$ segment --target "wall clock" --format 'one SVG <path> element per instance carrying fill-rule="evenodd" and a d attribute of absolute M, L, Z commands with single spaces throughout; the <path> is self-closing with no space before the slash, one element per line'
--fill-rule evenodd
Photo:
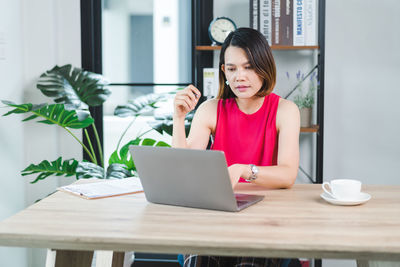
<path fill-rule="evenodd" d="M 229 34 L 231 32 L 236 30 L 236 25 L 230 18 L 224 17 L 218 17 L 211 21 L 211 22 L 208 29 L 208 33 L 213 45 L 221 45 Z"/>

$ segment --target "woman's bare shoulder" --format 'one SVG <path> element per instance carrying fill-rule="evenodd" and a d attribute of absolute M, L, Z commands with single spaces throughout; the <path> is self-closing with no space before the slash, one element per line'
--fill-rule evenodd
<path fill-rule="evenodd" d="M 290 112 L 294 112 L 298 111 L 298 109 L 297 105 L 293 102 L 289 100 L 282 98 L 280 98 L 279 101 L 278 107 L 278 111 L 282 110 L 285 111 Z"/>
<path fill-rule="evenodd" d="M 279 101 L 277 113 L 276 122 L 279 129 L 282 124 L 282 123 L 291 122 L 297 123 L 298 120 L 299 122 L 299 117 L 300 115 L 299 110 L 296 104 L 293 102 L 289 100 L 281 98 Z"/>
<path fill-rule="evenodd" d="M 212 131 L 214 130 L 216 122 L 217 111 L 218 107 L 218 99 L 209 99 L 201 104 L 198 108 L 195 115 L 199 120 L 204 122 L 211 130 Z"/>
<path fill-rule="evenodd" d="M 206 108 L 217 108 L 219 100 L 220 99 L 212 98 L 214 99 L 210 99 L 203 102 L 199 107 L 200 109 L 200 106 L 204 106 Z"/>
<path fill-rule="evenodd" d="M 217 111 L 218 103 L 219 100 L 217 99 L 209 99 L 204 102 L 198 107 L 198 111 L 200 111 L 202 113 L 212 114 L 216 112 Z"/>

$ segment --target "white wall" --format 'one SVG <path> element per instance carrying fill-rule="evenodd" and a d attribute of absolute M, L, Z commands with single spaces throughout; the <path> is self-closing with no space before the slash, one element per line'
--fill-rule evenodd
<path fill-rule="evenodd" d="M 0 94 L 0 99 L 11 100 L 18 103 L 27 102 L 35 103 L 50 102 L 51 100 L 42 96 L 39 90 L 35 86 L 38 76 L 55 65 L 72 64 L 80 68 L 80 0 L 38 0 L 34 1 L 24 0 L 11 1 L 0 0 L 0 79 L 2 83 Z M 60 178 L 50 177 L 43 181 L 33 185 L 29 183 L 34 177 L 21 177 L 20 171 L 31 163 L 38 163 L 45 159 L 54 161 L 59 155 L 66 159 L 73 157 L 80 159 L 82 155 L 81 148 L 72 138 L 56 127 L 30 122 L 24 123 L 20 122 L 23 117 L 16 115 L 7 117 L 0 117 L 0 161 L 2 172 L 0 183 L 1 192 L 0 213 L 0 220 L 8 217 L 31 204 L 36 200 L 44 197 L 55 190 L 58 185 L 71 182 L 74 178 Z M 34 249 L 0 248 L 0 266 L 44 266 L 44 250 Z M 0 109 L 1 115 L 9 109 Z M 80 137 L 80 130 L 75 133 Z"/>
<path fill-rule="evenodd" d="M 23 126 L 12 117 L 0 117 L 0 167 L 1 171 L 0 182 L 0 221 L 14 214 L 25 207 L 24 185 L 24 181 L 18 174 L 23 166 Z M 22 38 L 21 5 L 20 1 L 14 1 L 0 0 L 0 79 L 1 83 L 0 96 L 0 100 L 9 99 L 18 102 L 22 102 L 23 96 L 22 67 L 23 69 L 22 46 Z M 27 250 L 23 248 L 12 248 L 0 247 L 0 266 L 14 266 L 19 267 L 26 266 L 27 260 Z M 4 114 L 6 109 L 0 108 L 0 115 Z M 5 105 L 0 104 L 0 107 Z"/>
<path fill-rule="evenodd" d="M 400 71 L 400 32 L 398 28 L 400 21 L 398 14 L 400 7 L 400 1 L 392 0 L 381 0 L 378 5 L 374 0 L 363 1 L 327 0 L 326 11 L 326 67 L 324 156 L 324 179 L 329 180 L 337 178 L 352 178 L 359 179 L 367 184 L 400 184 L 400 112 L 398 108 L 398 101 L 400 97 L 398 78 Z M 341 266 L 346 267 L 356 267 L 355 261 L 324 260 L 323 267 L 330 267 Z"/>
<path fill-rule="evenodd" d="M 326 80 L 324 166 L 324 178 L 327 180 L 335 178 L 357 178 L 368 184 L 400 184 L 400 111 L 397 106 L 400 98 L 400 88 L 398 79 L 400 72 L 400 32 L 398 28 L 400 24 L 398 13 L 400 9 L 400 2 L 395 0 L 381 0 L 378 5 L 374 0 L 363 1 L 327 0 L 326 29 Z"/>
<path fill-rule="evenodd" d="M 69 63 L 80 68 L 81 63 L 80 44 L 80 0 L 60 0 L 56 1 L 50 0 L 31 1 L 23 0 L 24 55 L 24 97 L 26 102 L 38 103 L 52 101 L 42 95 L 35 85 L 37 79 L 40 74 L 56 65 L 63 65 Z M 79 144 L 63 130 L 54 126 L 40 125 L 28 122 L 25 126 L 25 167 L 31 163 L 37 163 L 45 159 L 52 161 L 61 156 L 65 159 L 71 158 L 82 159 L 82 150 Z M 33 177 L 25 178 L 26 184 L 26 205 L 30 205 L 36 200 L 44 197 L 53 192 L 57 186 L 73 181 L 74 177 L 68 178 L 49 177 L 45 180 L 33 185 L 29 183 Z M 38 266 L 43 265 L 46 253 L 45 249 L 29 249 L 28 259 L 30 266 Z M 73 131 L 77 136 L 81 136 L 81 131 Z"/>

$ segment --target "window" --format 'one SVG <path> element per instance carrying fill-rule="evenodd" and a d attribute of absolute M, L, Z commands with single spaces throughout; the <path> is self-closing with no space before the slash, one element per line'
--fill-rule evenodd
<path fill-rule="evenodd" d="M 103 106 L 104 122 L 104 148 L 105 160 L 115 150 L 120 137 L 133 118 L 132 117 L 120 118 L 113 115 L 117 105 L 123 105 L 142 95 L 172 91 L 191 83 L 191 1 L 183 0 L 104 0 L 102 10 L 102 65 L 103 75 L 110 80 L 112 94 Z M 139 134 L 148 131 L 147 121 L 153 116 L 144 116 L 137 119 L 127 133 L 121 143 L 122 145 L 133 139 Z M 156 112 L 164 114 L 172 113 L 173 109 L 172 102 L 173 94 L 168 101 L 164 102 Z M 149 133 L 150 137 L 170 143 L 169 137 L 160 135 L 154 131 Z"/>

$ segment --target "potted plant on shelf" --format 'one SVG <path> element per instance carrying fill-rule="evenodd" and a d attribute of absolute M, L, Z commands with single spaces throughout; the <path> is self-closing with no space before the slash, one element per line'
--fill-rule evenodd
<path fill-rule="evenodd" d="M 157 102 L 165 100 L 168 94 L 153 94 L 142 96 L 116 108 L 114 114 L 121 117 L 132 116 L 133 120 L 122 134 L 115 151 L 109 156 L 108 167 L 105 171 L 102 148 L 94 121 L 89 111 L 89 107 L 102 105 L 107 99 L 111 93 L 107 87 L 109 83 L 101 75 L 83 70 L 69 65 L 57 66 L 41 75 L 36 87 L 46 96 L 54 99 L 55 103 L 35 104 L 30 103 L 18 104 L 3 99 L 2 103 L 13 109 L 2 116 L 7 116 L 13 114 L 29 114 L 23 121 L 24 122 L 40 119 L 36 122 L 51 125 L 57 125 L 69 133 L 73 139 L 79 143 L 90 157 L 90 161 L 79 161 L 75 159 L 64 160 L 60 157 L 53 161 L 44 160 L 38 164 L 31 164 L 21 172 L 23 176 L 37 174 L 36 178 L 30 183 L 35 183 L 50 176 L 76 176 L 77 179 L 94 177 L 103 179 L 132 177 L 136 175 L 136 168 L 128 152 L 131 145 L 171 146 L 165 142 L 143 137 L 146 132 L 141 133 L 135 138 L 120 148 L 121 140 L 138 116 L 157 108 Z M 172 116 L 167 116 L 149 123 L 150 127 L 161 134 L 165 133 L 172 136 Z M 88 140 L 87 147 L 70 129 L 82 129 Z M 95 135 L 94 141 L 90 139 L 87 130 L 91 126 Z M 98 159 L 94 152 L 94 146 L 97 146 L 100 155 Z M 190 121 L 186 121 L 187 132 L 190 126 Z M 192 120 L 189 115 L 187 119 Z"/>
<path fill-rule="evenodd" d="M 287 97 L 295 90 L 297 90 L 297 94 L 294 96 L 293 101 L 298 107 L 300 111 L 300 127 L 310 127 L 312 119 L 312 109 L 315 102 L 315 94 L 317 87 L 317 77 L 314 67 L 313 70 L 309 73 L 306 76 L 299 71 L 296 73 L 296 77 L 297 83 L 295 87 Z M 285 73 L 290 80 L 290 76 L 288 72 Z M 309 79 L 306 78 L 309 77 Z"/>

